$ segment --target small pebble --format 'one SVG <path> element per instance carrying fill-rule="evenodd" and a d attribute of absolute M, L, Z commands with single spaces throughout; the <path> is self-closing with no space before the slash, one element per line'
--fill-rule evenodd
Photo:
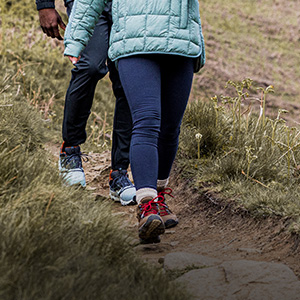
<path fill-rule="evenodd" d="M 177 232 L 174 230 L 167 230 L 166 229 L 165 234 L 173 234 Z"/>
<path fill-rule="evenodd" d="M 173 247 L 177 246 L 179 243 L 179 241 L 172 241 L 174 242 L 170 242 L 170 245 Z"/>

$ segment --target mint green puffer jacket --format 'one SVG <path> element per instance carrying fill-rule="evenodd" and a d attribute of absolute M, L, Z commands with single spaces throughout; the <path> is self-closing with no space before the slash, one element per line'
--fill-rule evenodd
<path fill-rule="evenodd" d="M 199 12 L 199 5 L 198 0 L 112 0 L 112 7 L 113 25 L 111 30 L 110 45 L 108 54 L 112 62 L 120 58 L 136 54 L 156 53 L 180 55 L 190 57 L 200 57 L 200 67 L 204 66 L 205 58 L 205 51 Z M 78 57 L 84 48 L 93 32 L 93 29 L 99 18 L 105 6 L 107 0 L 75 0 L 70 18 L 65 35 L 65 55 Z"/>

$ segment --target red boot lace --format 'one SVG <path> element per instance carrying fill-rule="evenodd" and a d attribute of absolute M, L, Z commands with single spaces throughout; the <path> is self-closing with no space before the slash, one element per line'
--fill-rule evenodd
<path fill-rule="evenodd" d="M 151 200 L 145 203 L 141 203 L 140 206 L 141 214 L 141 218 L 142 218 L 150 214 L 158 214 L 158 205 L 164 201 L 164 197 L 161 195 L 159 195 L 157 196 Z M 156 200 L 157 199 L 159 200 Z"/>
<path fill-rule="evenodd" d="M 161 191 L 158 195 L 159 196 L 161 196 L 161 200 L 158 201 L 160 213 L 161 216 L 165 216 L 170 214 L 172 213 L 171 211 L 165 202 L 165 196 L 163 195 L 168 195 L 172 197 L 175 197 L 170 193 L 172 193 L 172 189 L 170 188 L 165 188 L 165 189 Z"/>
<path fill-rule="evenodd" d="M 172 193 L 172 189 L 170 188 L 164 188 L 161 192 L 160 191 L 158 195 L 160 195 L 164 197 L 164 195 L 168 195 L 172 197 L 175 197 L 170 193 Z"/>

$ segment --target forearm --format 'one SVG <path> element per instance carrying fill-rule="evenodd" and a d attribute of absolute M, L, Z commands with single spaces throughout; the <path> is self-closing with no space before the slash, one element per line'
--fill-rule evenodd
<path fill-rule="evenodd" d="M 36 4 L 37 10 L 39 10 L 47 8 L 55 8 L 55 0 L 36 0 Z"/>
<path fill-rule="evenodd" d="M 94 28 L 100 17 L 104 9 L 107 0 L 76 0 L 72 9 L 72 10 L 67 27 L 64 40 L 65 48 L 64 55 L 78 57 L 87 44 L 94 31 Z"/>

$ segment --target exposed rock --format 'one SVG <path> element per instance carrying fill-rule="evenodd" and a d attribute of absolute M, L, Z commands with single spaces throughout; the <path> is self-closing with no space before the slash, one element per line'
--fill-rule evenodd
<path fill-rule="evenodd" d="M 179 241 L 173 241 L 169 243 L 171 244 L 170 245 L 173 247 L 177 246 L 179 243 Z"/>
<path fill-rule="evenodd" d="M 244 252 L 246 252 L 248 254 L 258 254 L 262 253 L 262 250 L 258 249 L 250 248 L 237 248 L 237 251 Z"/>
<path fill-rule="evenodd" d="M 166 229 L 165 234 L 174 234 L 177 232 L 174 230 L 167 230 Z"/>
<path fill-rule="evenodd" d="M 300 300 L 300 282 L 290 268 L 285 265 L 276 263 L 261 262 L 242 260 L 237 261 L 231 261 L 225 262 L 218 266 L 190 271 L 177 279 L 175 281 L 183 283 L 196 299 L 233 300 L 280 300 L 284 299 L 295 300 Z"/>
<path fill-rule="evenodd" d="M 187 268 L 188 267 L 192 267 L 199 268 L 203 267 L 214 266 L 221 263 L 221 261 L 220 260 L 201 255 L 197 254 L 182 252 L 173 252 L 175 253 L 170 253 L 165 256 L 164 266 L 165 270 L 182 270 Z"/>

